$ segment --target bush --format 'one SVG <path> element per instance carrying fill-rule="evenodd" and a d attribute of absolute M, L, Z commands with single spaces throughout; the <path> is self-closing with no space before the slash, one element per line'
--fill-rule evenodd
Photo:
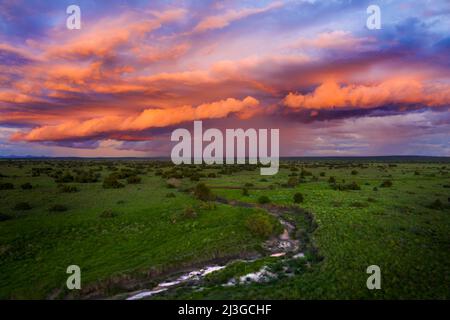
<path fill-rule="evenodd" d="M 172 192 L 166 194 L 166 198 L 174 198 L 177 196 Z"/>
<path fill-rule="evenodd" d="M 200 179 L 199 175 L 195 174 L 193 174 L 190 178 L 191 181 L 199 181 Z"/>
<path fill-rule="evenodd" d="M 351 173 L 353 175 L 357 175 L 358 173 L 358 171 L 356 170 L 352 170 Z"/>
<path fill-rule="evenodd" d="M 130 184 L 137 184 L 141 183 L 141 178 L 138 176 L 131 176 L 127 178 L 127 183 Z"/>
<path fill-rule="evenodd" d="M 65 206 L 60 204 L 56 204 L 49 208 L 49 211 L 54 212 L 63 212 L 68 210 L 69 209 Z"/>
<path fill-rule="evenodd" d="M 76 174 L 75 178 L 74 176 L 74 181 L 80 183 L 93 183 L 97 182 L 100 177 L 100 175 L 99 173 L 95 173 L 92 169 L 88 171 L 80 170 L 75 170 Z"/>
<path fill-rule="evenodd" d="M 61 183 L 65 183 L 72 182 L 74 181 L 74 177 L 69 173 L 68 172 L 66 173 L 62 176 L 57 178 L 56 181 L 56 182 Z"/>
<path fill-rule="evenodd" d="M 215 210 L 217 207 L 215 203 L 213 202 L 202 202 L 201 204 L 200 202 L 199 209 L 206 210 Z"/>
<path fill-rule="evenodd" d="M 203 183 L 198 183 L 194 190 L 194 194 L 197 199 L 204 201 L 210 201 L 215 199 L 215 197 L 209 188 Z"/>
<path fill-rule="evenodd" d="M 390 187 L 393 185 L 392 181 L 390 180 L 385 180 L 385 182 L 384 180 L 380 186 L 381 187 L 385 188 Z"/>
<path fill-rule="evenodd" d="M 273 234 L 274 230 L 274 224 L 273 222 L 267 214 L 260 212 L 253 214 L 246 219 L 246 226 L 253 234 L 257 236 L 266 238 Z"/>
<path fill-rule="evenodd" d="M 106 210 L 102 212 L 99 216 L 101 218 L 112 218 L 117 216 L 119 215 L 115 212 L 111 210 Z"/>
<path fill-rule="evenodd" d="M 0 212 L 0 222 L 2 221 L 6 221 L 12 219 L 12 216 L 5 214 L 1 214 Z"/>
<path fill-rule="evenodd" d="M 119 182 L 114 174 L 112 174 L 104 179 L 103 186 L 103 188 L 108 189 L 115 189 L 122 188 L 125 186 L 120 182 Z"/>
<path fill-rule="evenodd" d="M 336 180 L 334 176 L 330 176 L 330 179 L 329 177 L 328 181 L 330 184 L 335 184 L 336 182 Z"/>
<path fill-rule="evenodd" d="M 263 204 L 267 204 L 271 202 L 269 197 L 264 195 L 265 196 L 260 196 L 258 199 L 258 203 Z"/>
<path fill-rule="evenodd" d="M 23 184 L 22 183 L 21 187 L 23 190 L 27 190 L 32 189 L 32 185 L 28 182 Z"/>
<path fill-rule="evenodd" d="M 71 193 L 79 191 L 77 190 L 79 189 L 75 186 L 71 185 L 64 185 L 60 186 L 60 191 L 64 193 Z"/>
<path fill-rule="evenodd" d="M 304 200 L 304 198 L 302 194 L 300 193 L 295 193 L 293 199 L 294 199 L 294 203 L 302 203 Z"/>
<path fill-rule="evenodd" d="M 18 202 L 20 203 L 16 203 L 15 207 L 14 205 L 14 210 L 30 210 L 32 208 L 29 203 L 25 202 Z"/>
<path fill-rule="evenodd" d="M 352 190 L 361 190 L 360 186 L 355 182 L 351 182 L 353 183 L 345 184 L 334 184 L 330 186 L 335 190 L 343 191 Z"/>
<path fill-rule="evenodd" d="M 288 179 L 287 186 L 290 187 L 296 187 L 299 183 L 299 181 L 297 177 L 291 177 Z"/>
<path fill-rule="evenodd" d="M 171 178 L 167 180 L 167 187 L 170 188 L 176 188 L 180 187 L 181 183 L 182 182 L 178 179 L 174 178 Z"/>
<path fill-rule="evenodd" d="M 183 217 L 190 219 L 193 219 L 197 217 L 197 214 L 194 209 L 190 206 L 189 206 L 185 208 L 183 212 Z"/>
<path fill-rule="evenodd" d="M 347 190 L 361 190 L 360 186 L 355 182 L 353 182 L 351 183 L 346 185 Z"/>
<path fill-rule="evenodd" d="M 249 196 L 249 193 L 247 188 L 243 188 L 242 191 L 242 195 L 245 196 Z"/>
<path fill-rule="evenodd" d="M 14 189 L 14 185 L 11 183 L 3 183 L 1 184 L 0 185 L 0 190 L 9 190 Z"/>
<path fill-rule="evenodd" d="M 428 208 L 435 210 L 442 210 L 444 209 L 444 205 L 443 204 L 440 200 L 441 199 L 437 199 L 429 205 Z"/>

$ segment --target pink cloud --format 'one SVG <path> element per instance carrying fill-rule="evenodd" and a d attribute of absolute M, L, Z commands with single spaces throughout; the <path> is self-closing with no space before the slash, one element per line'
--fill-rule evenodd
<path fill-rule="evenodd" d="M 319 86 L 311 93 L 306 94 L 290 93 L 285 97 L 283 101 L 286 106 L 293 109 L 314 109 L 344 107 L 353 107 L 370 108 L 377 107 L 388 104 L 423 104 L 429 106 L 437 106 L 450 103 L 450 85 L 436 84 L 437 83 L 425 84 L 417 80 L 405 78 L 393 78 L 374 85 L 357 85 L 351 84 L 341 86 L 334 81 L 326 81 Z"/>
<path fill-rule="evenodd" d="M 21 140 L 32 141 L 53 141 L 77 138 L 84 138 L 112 132 L 135 131 L 139 131 L 152 128 L 164 127 L 188 121 L 204 119 L 216 119 L 225 117 L 232 113 L 238 113 L 259 106 L 259 101 L 254 98 L 249 96 L 242 100 L 231 98 L 210 103 L 202 104 L 196 107 L 189 106 L 189 105 L 167 109 L 146 109 L 136 116 L 129 116 L 125 117 L 112 115 L 95 118 L 84 121 L 77 121 L 71 120 L 55 125 L 42 126 L 25 133 L 17 133 L 12 136 L 12 140 L 17 141 Z"/>

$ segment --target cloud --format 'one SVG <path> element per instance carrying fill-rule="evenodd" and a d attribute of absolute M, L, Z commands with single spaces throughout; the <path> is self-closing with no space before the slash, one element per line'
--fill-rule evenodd
<path fill-rule="evenodd" d="M 202 104 L 196 107 L 189 106 L 189 105 L 167 109 L 146 109 L 136 116 L 123 117 L 119 116 L 106 116 L 87 120 L 82 122 L 76 121 L 67 121 L 56 125 L 44 126 L 37 128 L 25 133 L 17 133 L 12 136 L 12 141 L 54 141 L 81 138 L 89 138 L 108 133 L 113 133 L 129 131 L 139 131 L 154 128 L 164 127 L 190 121 L 204 119 L 215 119 L 225 117 L 232 113 L 244 112 L 248 108 L 254 108 L 259 105 L 259 101 L 254 98 L 249 96 L 242 100 L 231 98 L 210 103 Z"/>
<path fill-rule="evenodd" d="M 292 45 L 289 46 L 293 48 L 306 49 L 312 48 L 319 49 L 333 49 L 350 50 L 360 49 L 364 45 L 373 44 L 375 41 L 375 39 L 367 37 L 356 37 L 352 35 L 350 31 L 337 30 L 327 32 L 323 32 L 318 34 L 313 38 L 301 38 Z"/>
<path fill-rule="evenodd" d="M 290 93 L 285 97 L 283 101 L 286 106 L 293 109 L 312 109 L 335 108 L 349 107 L 372 108 L 392 104 L 420 104 L 428 106 L 440 106 L 450 104 L 450 85 L 442 84 L 424 84 L 418 80 L 403 78 L 391 79 L 375 85 L 357 85 L 351 84 L 341 86 L 334 81 L 329 81 L 325 82 L 316 88 L 313 92 L 306 94 Z"/>
<path fill-rule="evenodd" d="M 281 1 L 276 1 L 266 6 L 259 8 L 246 8 L 238 10 L 233 10 L 231 9 L 222 14 L 218 15 L 210 16 L 204 18 L 194 27 L 193 32 L 198 33 L 216 29 L 221 29 L 231 24 L 232 22 L 249 17 L 250 16 L 263 13 L 282 7 L 285 4 Z"/>

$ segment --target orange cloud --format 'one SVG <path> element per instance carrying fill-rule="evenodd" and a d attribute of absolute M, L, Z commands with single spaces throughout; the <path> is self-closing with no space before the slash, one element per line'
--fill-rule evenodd
<path fill-rule="evenodd" d="M 75 36 L 67 37 L 67 33 L 55 36 L 57 41 L 55 44 L 43 44 L 45 45 L 34 44 L 45 51 L 45 56 L 51 58 L 61 58 L 70 59 L 84 57 L 103 57 L 114 54 L 116 48 L 123 46 L 132 47 L 143 39 L 147 34 L 160 28 L 164 23 L 168 23 L 179 20 L 185 15 L 186 11 L 182 9 L 173 9 L 161 12 L 151 12 L 152 16 L 151 15 L 144 17 L 134 13 L 125 13 L 114 19 L 107 18 L 99 21 L 95 24 L 85 29 L 84 28 Z M 60 44 L 65 41 L 64 45 Z"/>
<path fill-rule="evenodd" d="M 368 38 L 360 38 L 353 36 L 350 32 L 341 30 L 335 30 L 335 31 L 319 33 L 315 38 L 302 38 L 290 47 L 300 48 L 300 49 L 304 48 L 307 49 L 313 47 L 313 48 L 324 49 L 329 48 L 349 50 L 354 50 L 355 48 L 365 44 L 373 43 L 375 40 Z"/>
<path fill-rule="evenodd" d="M 33 141 L 54 141 L 75 138 L 85 138 L 113 132 L 115 133 L 123 131 L 139 131 L 152 128 L 164 127 L 188 121 L 207 119 L 222 118 L 227 116 L 232 113 L 237 113 L 244 112 L 248 109 L 256 108 L 259 104 L 259 101 L 249 96 L 242 100 L 231 98 L 210 103 L 202 104 L 196 107 L 189 106 L 189 105 L 167 109 L 146 109 L 136 116 L 123 117 L 121 116 L 106 116 L 83 121 L 69 121 L 54 125 L 44 126 L 34 129 L 27 133 L 18 133 L 12 136 L 12 140 L 16 141 L 20 140 Z"/>
<path fill-rule="evenodd" d="M 423 104 L 429 106 L 436 106 L 450 103 L 450 86 L 442 84 L 424 84 L 420 81 L 403 78 L 387 80 L 377 85 L 353 85 L 353 84 L 341 86 L 333 81 L 326 81 L 314 90 L 314 92 L 306 94 L 290 93 L 283 100 L 284 104 L 290 108 L 297 109 L 316 109 L 340 107 L 354 107 L 371 108 L 389 104 Z"/>
<path fill-rule="evenodd" d="M 207 17 L 203 19 L 194 27 L 193 32 L 195 33 L 202 32 L 210 30 L 219 29 L 223 28 L 229 25 L 234 21 L 238 20 L 243 19 L 252 15 L 263 13 L 281 7 L 285 4 L 281 1 L 277 1 L 261 8 L 247 8 L 239 10 L 229 10 L 223 14 L 212 16 Z"/>

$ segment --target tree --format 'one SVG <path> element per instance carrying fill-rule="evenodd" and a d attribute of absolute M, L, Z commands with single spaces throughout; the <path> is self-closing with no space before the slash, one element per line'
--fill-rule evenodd
<path fill-rule="evenodd" d="M 215 197 L 214 196 L 210 189 L 203 183 L 198 183 L 194 190 L 194 194 L 197 199 L 204 201 L 209 201 L 214 200 Z"/>
<path fill-rule="evenodd" d="M 304 200 L 304 198 L 302 194 L 300 193 L 295 193 L 294 198 L 294 203 L 302 203 Z"/>

